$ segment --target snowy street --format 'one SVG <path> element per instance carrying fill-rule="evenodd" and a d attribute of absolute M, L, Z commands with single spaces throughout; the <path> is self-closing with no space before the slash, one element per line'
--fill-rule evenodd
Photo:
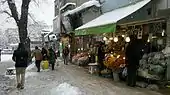
<path fill-rule="evenodd" d="M 97 76 L 88 74 L 87 72 L 88 71 L 83 68 L 73 65 L 63 65 L 63 63 L 60 63 L 59 67 L 55 67 L 58 68 L 54 71 L 48 70 L 50 71 L 42 71 L 39 73 L 36 72 L 36 68 L 31 69 L 33 70 L 28 70 L 27 73 L 29 72 L 31 75 L 26 78 L 26 82 L 25 89 L 20 91 L 16 89 L 15 89 L 8 95 L 162 95 L 145 89 L 135 88 L 130 88 L 125 85 L 126 84 L 121 83 L 113 82 L 115 81 L 106 78 L 102 78 Z"/>

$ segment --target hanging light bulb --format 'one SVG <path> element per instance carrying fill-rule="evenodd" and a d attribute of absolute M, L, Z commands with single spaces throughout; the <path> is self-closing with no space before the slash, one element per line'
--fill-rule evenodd
<path fill-rule="evenodd" d="M 72 45 L 68 45 L 69 49 L 71 46 Z"/>
<path fill-rule="evenodd" d="M 62 43 L 59 44 L 62 45 Z"/>
<path fill-rule="evenodd" d="M 113 40 L 113 37 L 110 37 L 109 40 Z"/>
<path fill-rule="evenodd" d="M 114 37 L 114 42 L 118 42 L 118 37 Z"/>
<path fill-rule="evenodd" d="M 165 36 L 165 30 L 162 31 L 162 36 Z"/>
<path fill-rule="evenodd" d="M 147 42 L 150 42 L 150 39 L 148 38 Z"/>
<path fill-rule="evenodd" d="M 83 48 L 80 49 L 83 50 Z"/>
<path fill-rule="evenodd" d="M 105 41 L 108 39 L 105 37 L 102 39 Z"/>
<path fill-rule="evenodd" d="M 125 36 L 126 35 L 122 35 L 123 39 Z"/>
<path fill-rule="evenodd" d="M 126 37 L 125 41 L 128 42 L 130 42 L 130 37 Z"/>

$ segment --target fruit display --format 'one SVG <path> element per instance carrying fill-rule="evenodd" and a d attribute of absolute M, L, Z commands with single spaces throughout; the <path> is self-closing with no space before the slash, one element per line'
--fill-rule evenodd
<path fill-rule="evenodd" d="M 107 68 L 116 70 L 122 68 L 120 67 L 124 66 L 125 62 L 125 59 L 124 55 L 111 54 L 107 54 L 105 59 L 104 64 Z"/>
<path fill-rule="evenodd" d="M 88 61 L 88 52 L 81 52 L 83 53 L 79 53 L 72 57 L 72 62 L 76 64 L 78 64 L 83 63 Z"/>

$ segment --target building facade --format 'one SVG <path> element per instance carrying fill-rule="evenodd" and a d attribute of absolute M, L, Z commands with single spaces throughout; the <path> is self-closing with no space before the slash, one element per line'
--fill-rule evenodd
<path fill-rule="evenodd" d="M 94 5 L 87 7 L 86 8 L 87 4 L 85 4 L 91 0 L 60 0 L 60 4 L 61 6 L 59 7 L 58 4 L 59 3 L 58 0 L 55 0 L 55 17 L 53 21 L 53 31 L 56 33 L 60 33 L 59 31 L 71 32 L 72 31 L 82 25 L 94 19 L 100 15 L 101 15 L 100 8 L 101 7 L 96 7 L 95 5 L 93 6 Z M 66 15 L 64 14 L 70 11 L 71 10 L 77 11 L 71 14 Z M 59 8 L 63 10 L 60 11 L 61 15 L 60 17 L 59 14 L 60 16 L 59 12 Z M 59 21 L 61 20 L 61 26 L 59 25 Z M 60 29 L 58 28 L 60 27 Z M 70 4 L 71 3 L 73 4 Z M 64 7 L 66 8 L 63 8 Z M 83 7 L 85 8 L 82 8 Z"/>

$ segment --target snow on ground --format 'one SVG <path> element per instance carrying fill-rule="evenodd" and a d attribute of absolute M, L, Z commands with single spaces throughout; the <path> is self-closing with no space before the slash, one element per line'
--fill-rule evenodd
<path fill-rule="evenodd" d="M 1 62 L 12 61 L 12 54 L 3 54 L 5 55 L 1 55 Z"/>
<path fill-rule="evenodd" d="M 60 85 L 55 88 L 51 90 L 51 95 L 82 95 L 81 92 L 78 87 L 75 87 L 65 82 L 65 83 L 60 84 Z"/>

